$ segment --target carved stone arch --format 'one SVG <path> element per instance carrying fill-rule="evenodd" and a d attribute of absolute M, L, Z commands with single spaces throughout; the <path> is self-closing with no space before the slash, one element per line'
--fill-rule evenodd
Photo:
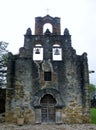
<path fill-rule="evenodd" d="M 51 62 L 49 61 L 51 60 L 44 60 L 42 64 L 42 69 L 43 71 L 48 72 L 48 71 L 53 72 L 53 67 Z"/>
<path fill-rule="evenodd" d="M 45 95 L 49 94 L 53 96 L 53 97 L 56 101 L 56 107 L 63 107 L 64 105 L 64 103 L 61 96 L 60 92 L 55 89 L 52 88 L 48 89 L 50 88 L 47 88 L 40 90 L 37 92 L 36 91 L 33 102 L 33 106 L 36 107 L 40 107 L 40 102 L 41 100 L 44 96 Z"/>
<path fill-rule="evenodd" d="M 51 33 L 58 35 L 60 35 L 61 32 L 60 27 L 60 18 L 56 17 L 54 17 L 54 18 L 48 15 L 44 16 L 46 17 L 36 17 L 35 20 L 35 35 L 43 35 L 43 28 L 44 24 L 49 23 L 51 24 L 53 28 L 53 32 Z"/>
<path fill-rule="evenodd" d="M 34 107 L 35 111 L 35 122 L 38 123 L 46 122 L 49 123 L 56 122 L 57 124 L 61 124 L 62 122 L 62 115 L 61 111 L 62 109 L 65 105 L 62 99 L 60 92 L 57 90 L 52 88 L 48 89 L 50 88 L 44 88 L 46 89 L 42 89 L 35 93 L 32 106 Z M 41 100 L 44 99 L 43 101 Z"/>

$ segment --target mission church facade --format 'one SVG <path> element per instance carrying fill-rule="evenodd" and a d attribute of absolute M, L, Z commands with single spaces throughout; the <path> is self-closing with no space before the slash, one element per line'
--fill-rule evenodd
<path fill-rule="evenodd" d="M 6 98 L 6 113 L 5 118 L 7 122 L 16 122 L 17 115 L 23 112 L 24 116 L 25 123 L 55 123 L 59 124 L 64 123 L 86 123 L 90 122 L 90 112 L 89 87 L 88 89 L 89 83 L 89 78 L 87 58 L 86 52 L 81 55 L 77 55 L 75 49 L 71 45 L 71 36 L 67 28 L 64 30 L 64 34 L 62 36 L 61 33 L 60 22 L 60 18 L 56 17 L 52 17 L 47 15 L 43 17 L 35 17 L 35 35 L 33 35 L 31 30 L 32 29 L 28 28 L 24 37 L 24 47 L 19 48 L 19 54 L 15 55 L 9 52 L 8 63 L 7 81 Z M 50 32 L 48 28 L 43 34 L 44 25 L 49 22 L 52 26 L 52 32 Z"/>

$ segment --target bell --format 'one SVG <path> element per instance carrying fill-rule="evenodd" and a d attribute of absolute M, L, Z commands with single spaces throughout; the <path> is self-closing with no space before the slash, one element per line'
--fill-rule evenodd
<path fill-rule="evenodd" d="M 37 48 L 35 51 L 35 54 L 40 54 L 40 49 Z"/>
<path fill-rule="evenodd" d="M 54 52 L 54 55 L 60 55 L 60 53 L 58 48 L 56 48 Z"/>

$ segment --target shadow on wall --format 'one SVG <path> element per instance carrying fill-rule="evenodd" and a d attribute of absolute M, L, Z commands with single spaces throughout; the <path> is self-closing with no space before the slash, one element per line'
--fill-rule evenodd
<path fill-rule="evenodd" d="M 5 106 L 6 94 L 6 89 L 1 89 L 0 87 L 0 113 L 4 113 L 5 111 Z"/>

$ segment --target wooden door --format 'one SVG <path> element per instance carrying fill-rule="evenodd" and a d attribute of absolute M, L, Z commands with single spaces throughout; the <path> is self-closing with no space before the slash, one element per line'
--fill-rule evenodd
<path fill-rule="evenodd" d="M 55 122 L 55 108 L 56 100 L 52 97 L 54 96 L 47 94 L 49 95 L 45 95 L 41 100 L 41 118 L 42 122 Z"/>

